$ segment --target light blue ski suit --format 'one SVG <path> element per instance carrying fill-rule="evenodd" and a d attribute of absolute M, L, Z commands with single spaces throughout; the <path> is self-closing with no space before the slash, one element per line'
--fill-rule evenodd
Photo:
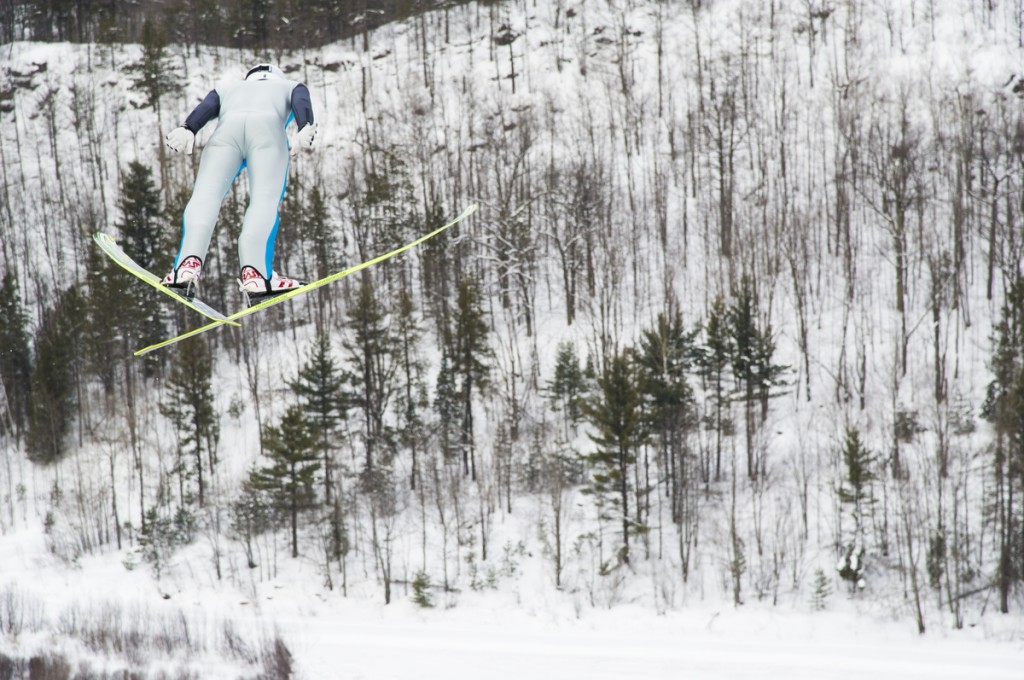
<path fill-rule="evenodd" d="M 276 67 L 261 65 L 252 70 L 246 78 L 211 91 L 188 117 L 183 125 L 195 134 L 212 118 L 218 118 L 218 125 L 203 151 L 192 195 L 184 211 L 181 243 L 174 264 L 175 270 L 184 258 L 194 254 L 204 262 L 221 205 L 235 179 L 244 168 L 248 174 L 249 198 L 238 243 L 239 267 L 252 266 L 268 279 L 272 276 L 274 245 L 280 220 L 278 209 L 286 191 L 290 156 L 286 128 L 293 118 L 300 129 L 314 121 L 308 88 L 304 84 L 286 79 Z"/>

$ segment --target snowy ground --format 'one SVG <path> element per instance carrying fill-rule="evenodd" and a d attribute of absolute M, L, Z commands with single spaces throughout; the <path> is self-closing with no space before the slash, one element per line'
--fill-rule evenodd
<path fill-rule="evenodd" d="M 910 679 L 1020 679 L 1024 673 L 1023 644 L 997 644 L 976 639 L 972 634 L 931 634 L 920 639 L 904 625 L 870 623 L 841 614 L 787 615 L 774 612 L 687 610 L 660 617 L 624 608 L 598 613 L 590 612 L 581 620 L 532 617 L 513 612 L 466 608 L 422 613 L 401 605 L 387 609 L 348 606 L 323 617 L 276 617 L 307 677 L 386 680 L 413 678 L 442 678 L 446 680 L 548 678 L 563 680 L 637 679 L 656 680 L 675 678 L 726 680 L 744 678 L 784 678 L 791 680 L 835 678 Z"/>
<path fill-rule="evenodd" d="M 119 555 L 87 556 L 72 570 L 55 569 L 40 531 L 23 531 L 0 538 L 0 590 L 16 589 L 45 608 L 50 627 L 61 626 L 67 605 L 78 602 L 84 612 L 103 612 L 105 604 L 115 603 L 127 619 L 141 611 L 152 620 L 190 619 L 194 634 L 216 634 L 225 618 L 248 639 L 280 635 L 290 650 L 297 676 L 305 680 L 404 680 L 641 679 L 645 680 L 778 678 L 815 680 L 868 677 L 872 680 L 1020 680 L 1024 675 L 1024 623 L 1018 615 L 1001 616 L 992 612 L 958 632 L 933 623 L 925 636 L 917 635 L 911 621 L 870 602 L 852 600 L 840 592 L 830 595 L 827 612 L 811 612 L 798 600 L 778 606 L 755 602 L 737 608 L 720 601 L 687 601 L 659 615 L 648 605 L 617 604 L 613 609 L 595 608 L 544 586 L 528 569 L 505 590 L 433 594 L 436 606 L 425 610 L 410 601 L 407 587 L 396 584 L 393 603 L 384 606 L 375 583 L 355 579 L 349 597 L 321 588 L 301 560 L 284 564 L 282 578 L 255 586 L 250 592 L 186 576 L 202 565 L 183 561 L 157 586 L 145 567 L 126 571 Z M 53 637 L 45 634 L 0 640 L 0 653 L 46 651 Z M 235 677 L 236 671 L 222 676 L 212 660 L 188 665 L 200 678 Z M 69 658 L 82 660 L 83 654 L 60 644 Z M 150 659 L 149 670 L 159 667 L 160 659 Z"/>

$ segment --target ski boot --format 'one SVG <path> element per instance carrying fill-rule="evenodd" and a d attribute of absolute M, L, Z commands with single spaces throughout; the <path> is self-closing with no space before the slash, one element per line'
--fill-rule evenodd
<path fill-rule="evenodd" d="M 162 281 L 163 285 L 169 288 L 189 301 L 193 300 L 197 291 L 202 269 L 202 260 L 196 256 L 188 256 L 182 260 L 178 267 L 168 274 Z"/>
<path fill-rule="evenodd" d="M 306 284 L 306 282 L 282 276 L 276 272 L 272 272 L 270 279 L 265 278 L 258 270 L 250 266 L 246 266 L 241 269 L 239 280 L 239 289 L 245 294 L 249 307 L 263 300 L 295 289 Z"/>

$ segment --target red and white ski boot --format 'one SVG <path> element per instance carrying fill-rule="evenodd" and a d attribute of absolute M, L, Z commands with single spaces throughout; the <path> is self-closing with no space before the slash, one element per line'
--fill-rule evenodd
<path fill-rule="evenodd" d="M 270 279 L 265 278 L 258 270 L 250 266 L 246 266 L 241 269 L 239 280 L 240 291 L 245 294 L 250 305 L 263 299 L 281 294 L 305 285 L 305 282 L 280 275 L 276 272 L 272 272 Z"/>
<path fill-rule="evenodd" d="M 202 262 L 198 256 L 188 256 L 162 280 L 163 285 L 174 290 L 180 295 L 191 301 L 195 296 L 201 276 Z"/>

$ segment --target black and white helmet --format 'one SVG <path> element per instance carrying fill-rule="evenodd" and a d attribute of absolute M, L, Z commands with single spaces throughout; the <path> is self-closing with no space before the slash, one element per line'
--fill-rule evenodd
<path fill-rule="evenodd" d="M 285 79 L 284 73 L 275 65 L 267 63 L 262 63 L 256 65 L 249 70 L 245 76 L 245 80 L 265 80 L 271 78 Z"/>

